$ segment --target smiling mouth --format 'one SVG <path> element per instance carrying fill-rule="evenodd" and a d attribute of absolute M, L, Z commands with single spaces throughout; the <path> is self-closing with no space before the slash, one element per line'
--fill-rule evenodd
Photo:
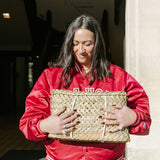
<path fill-rule="evenodd" d="M 87 57 L 87 54 L 83 53 L 84 54 L 79 54 L 80 57 Z"/>

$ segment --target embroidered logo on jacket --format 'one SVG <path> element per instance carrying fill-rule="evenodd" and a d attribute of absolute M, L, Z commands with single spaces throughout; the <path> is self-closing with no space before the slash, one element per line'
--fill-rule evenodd
<path fill-rule="evenodd" d="M 85 88 L 85 92 L 102 92 L 104 91 L 100 88 L 94 89 L 96 88 Z M 73 88 L 73 91 L 77 91 L 78 93 L 79 89 L 80 88 Z M 105 92 L 109 92 L 107 89 Z"/>

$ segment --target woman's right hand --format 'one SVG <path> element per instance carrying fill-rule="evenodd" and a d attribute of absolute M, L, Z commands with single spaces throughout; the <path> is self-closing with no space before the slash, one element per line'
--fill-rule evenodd
<path fill-rule="evenodd" d="M 72 131 L 74 128 L 75 130 L 75 125 L 79 123 L 79 121 L 76 121 L 74 120 L 80 116 L 79 114 L 75 114 L 76 110 L 73 110 L 67 113 L 62 114 L 66 109 L 66 107 L 65 107 L 61 109 L 54 114 L 50 115 L 49 117 L 45 119 L 40 121 L 40 127 L 41 131 L 48 133 L 55 134 L 63 134 L 63 132 L 67 132 L 65 133 Z"/>

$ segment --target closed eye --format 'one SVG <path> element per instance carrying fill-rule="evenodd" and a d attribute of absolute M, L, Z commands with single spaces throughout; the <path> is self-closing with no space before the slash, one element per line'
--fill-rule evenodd
<path fill-rule="evenodd" d="M 77 41 L 73 41 L 73 46 L 77 46 L 78 44 L 78 42 Z"/>
<path fill-rule="evenodd" d="M 88 42 L 90 43 L 86 42 L 85 45 L 85 46 L 89 46 L 93 44 L 93 43 Z"/>
<path fill-rule="evenodd" d="M 94 45 L 93 44 L 93 42 L 91 41 L 85 41 L 81 43 L 84 44 L 86 46 Z M 80 42 L 74 41 L 73 42 L 73 46 L 77 46 Z"/>
<path fill-rule="evenodd" d="M 79 44 L 77 43 L 73 43 L 73 46 L 77 46 Z"/>

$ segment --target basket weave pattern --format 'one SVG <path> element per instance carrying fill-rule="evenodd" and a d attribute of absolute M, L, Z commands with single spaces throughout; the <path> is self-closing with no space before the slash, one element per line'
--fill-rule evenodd
<path fill-rule="evenodd" d="M 52 92 L 51 101 L 51 105 L 52 113 L 54 113 L 58 110 L 65 106 L 66 106 L 67 110 L 63 113 L 73 110 L 71 109 L 77 109 L 77 113 L 81 115 L 77 120 L 81 122 L 77 125 L 76 124 L 76 129 L 71 132 L 66 134 L 67 135 L 59 135 L 49 134 L 49 137 L 52 138 L 66 140 L 78 141 L 105 142 L 113 142 L 118 143 L 125 142 L 129 141 L 129 135 L 127 127 L 123 129 L 114 133 L 111 133 L 108 131 L 118 126 L 116 125 L 104 125 L 100 124 L 105 120 L 103 119 L 97 118 L 101 115 L 105 114 L 104 112 L 99 109 L 107 107 L 105 108 L 116 109 L 111 105 L 116 104 L 121 104 L 126 105 L 127 102 L 126 97 L 126 93 L 124 92 L 97 92 L 99 93 L 91 92 L 75 92 L 63 90 L 53 90 Z"/>

